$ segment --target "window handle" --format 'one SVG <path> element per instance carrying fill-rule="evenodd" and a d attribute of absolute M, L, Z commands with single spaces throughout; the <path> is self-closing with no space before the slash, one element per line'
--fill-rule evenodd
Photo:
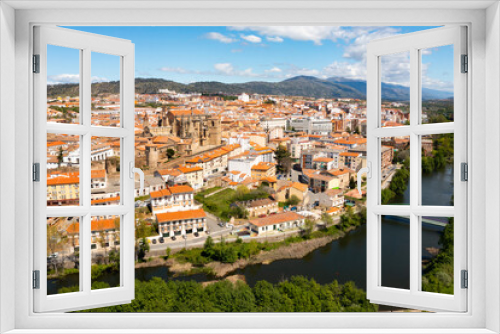
<path fill-rule="evenodd" d="M 134 162 L 130 162 L 129 165 L 130 178 L 135 180 L 135 173 L 139 174 L 140 182 L 140 193 L 143 193 L 144 191 L 144 173 L 141 169 L 137 168 L 134 167 Z"/>
<path fill-rule="evenodd" d="M 368 161 L 367 166 L 368 167 L 362 168 L 357 172 L 357 186 L 359 194 L 362 195 L 361 187 L 362 185 L 362 174 L 366 173 L 367 174 L 367 178 L 371 178 L 371 162 L 369 162 Z"/>

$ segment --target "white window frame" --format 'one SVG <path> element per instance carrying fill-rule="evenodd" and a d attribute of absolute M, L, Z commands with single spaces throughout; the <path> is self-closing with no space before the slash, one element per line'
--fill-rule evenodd
<path fill-rule="evenodd" d="M 36 3 L 10 1 L 9 5 L 27 8 L 16 12 L 5 3 L 0 4 L 0 23 L 2 27 L 0 38 L 1 47 L 0 64 L 2 71 L 0 93 L 14 95 L 14 89 L 10 85 L 15 82 L 15 102 L 1 98 L 1 158 L 15 159 L 15 179 L 5 173 L 14 171 L 14 163 L 1 160 L 1 234 L 0 263 L 2 271 L 0 286 L 2 331 L 16 329 L 15 333 L 35 333 L 47 328 L 49 332 L 72 333 L 74 328 L 87 329 L 94 333 L 127 330 L 128 334 L 142 331 L 137 327 L 165 329 L 160 332 L 184 332 L 183 327 L 199 333 L 246 332 L 253 328 L 266 333 L 300 332 L 401 333 L 492 333 L 500 331 L 498 285 L 500 265 L 498 260 L 500 232 L 497 222 L 500 216 L 499 201 L 500 176 L 498 172 L 500 153 L 484 148 L 487 131 L 489 143 L 496 147 L 500 146 L 498 126 L 500 119 L 498 115 L 500 82 L 499 56 L 500 44 L 500 13 L 497 3 L 468 1 L 460 2 L 435 1 L 431 3 L 410 1 L 394 3 L 370 2 L 368 10 L 364 1 L 325 3 L 305 2 L 225 3 L 222 10 L 216 3 L 197 3 L 197 9 L 178 2 L 155 4 L 144 2 L 140 4 L 127 3 L 85 2 L 75 4 L 79 9 L 60 7 L 69 6 L 68 2 Z M 468 243 L 470 279 L 468 292 L 469 308 L 467 313 L 397 314 L 190 314 L 32 314 L 31 261 L 28 248 L 32 213 L 27 209 L 26 194 L 31 192 L 30 169 L 30 144 L 32 140 L 31 103 L 26 97 L 31 95 L 30 57 L 32 41 L 31 31 L 34 24 L 82 25 L 299 25 L 399 25 L 403 22 L 407 25 L 467 24 L 469 28 L 470 86 L 468 124 L 470 161 L 469 220 L 474 227 L 474 231 L 469 227 L 470 244 Z M 16 115 L 15 131 L 5 126 L 12 114 L 13 109 Z M 12 195 L 5 185 L 15 190 L 15 201 L 6 199 Z M 116 6 L 130 6 L 150 10 L 121 9 Z M 15 205 L 15 213 L 3 210 L 7 205 Z M 15 135 L 15 148 L 7 135 Z M 493 172 L 486 183 L 485 171 Z M 9 219 L 16 224 L 5 224 L 5 219 Z M 52 6 L 58 10 L 40 10 Z M 110 10 L 95 7 L 107 5 Z"/>
<path fill-rule="evenodd" d="M 461 289 L 461 270 L 467 270 L 467 197 L 467 182 L 461 180 L 461 163 L 467 163 L 467 130 L 466 126 L 467 104 L 467 73 L 461 73 L 461 56 L 467 54 L 466 26 L 452 26 L 431 29 L 372 41 L 367 46 L 367 90 L 368 107 L 367 124 L 368 166 L 372 169 L 368 176 L 367 193 L 367 298 L 374 303 L 414 308 L 432 311 L 441 310 L 462 312 L 466 310 L 467 289 Z M 421 291 L 422 272 L 421 235 L 422 227 L 421 216 L 454 217 L 454 291 L 452 295 Z M 422 124 L 421 101 L 422 50 L 448 45 L 453 45 L 453 55 L 454 121 L 445 123 Z M 446 134 L 454 134 L 454 206 L 438 206 L 422 205 L 421 152 L 421 135 Z M 397 127 L 381 127 L 381 87 L 383 71 L 381 57 L 408 51 L 409 56 L 410 104 L 410 125 Z M 409 218 L 409 232 L 410 236 L 409 251 L 409 290 L 382 286 L 382 215 L 401 215 Z M 410 140 L 410 203 L 406 205 L 381 205 L 381 154 L 382 138 L 408 136 Z"/>
<path fill-rule="evenodd" d="M 34 52 L 40 56 L 39 73 L 33 74 L 34 92 L 34 141 L 33 146 L 34 162 L 39 163 L 40 181 L 33 184 L 34 216 L 33 220 L 34 242 L 34 269 L 39 271 L 39 289 L 34 289 L 34 312 L 43 312 L 80 310 L 90 307 L 129 303 L 134 297 L 134 250 L 135 246 L 134 193 L 134 178 L 135 154 L 134 150 L 135 128 L 134 109 L 134 45 L 130 41 L 57 27 L 34 26 Z M 79 291 L 63 294 L 47 295 L 47 257 L 46 221 L 47 217 L 67 217 L 69 216 L 79 217 L 80 254 Z M 78 124 L 63 124 L 47 122 L 45 111 L 47 107 L 47 45 L 71 48 L 79 53 L 79 75 L 80 111 Z M 46 206 L 47 185 L 46 153 L 47 133 L 78 135 L 79 139 L 81 162 L 80 166 L 79 205 L 67 206 Z M 96 290 L 91 290 L 91 220 L 93 216 L 109 216 L 114 215 L 120 217 L 120 285 L 116 287 Z M 91 62 L 93 53 L 115 55 L 119 61 L 120 105 L 120 127 L 91 126 Z M 92 136 L 99 136 L 119 138 L 121 154 L 120 165 L 120 203 L 116 205 L 96 206 L 91 204 L 91 140 Z"/>

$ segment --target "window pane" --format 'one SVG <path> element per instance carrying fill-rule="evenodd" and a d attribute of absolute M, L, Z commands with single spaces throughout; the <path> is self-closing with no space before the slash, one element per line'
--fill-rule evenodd
<path fill-rule="evenodd" d="M 399 216 L 387 216 L 381 216 L 381 264 L 382 268 L 381 273 L 382 279 L 381 286 L 404 289 L 409 289 L 410 285 L 410 256 L 409 252 L 410 238 L 410 221 L 409 217 Z"/>
<path fill-rule="evenodd" d="M 409 110 L 410 104 L 410 90 L 409 86 L 410 82 L 410 61 L 409 52 L 405 52 L 396 54 L 386 55 L 380 57 L 381 89 L 381 127 L 387 127 L 400 126 L 410 124 L 410 114 Z"/>
<path fill-rule="evenodd" d="M 92 103 L 92 125 L 97 126 L 105 126 L 120 127 L 120 111 L 121 107 L 120 102 L 120 76 L 121 70 L 120 57 L 118 56 L 92 52 L 91 57 L 91 77 L 92 83 L 91 87 Z"/>
<path fill-rule="evenodd" d="M 453 45 L 437 47 L 421 50 L 421 81 L 422 117 L 422 123 L 439 123 L 453 121 L 454 117 L 454 102 L 453 98 L 454 94 L 454 54 Z"/>
<path fill-rule="evenodd" d="M 47 122 L 79 124 L 80 120 L 80 80 L 80 50 L 52 45 L 47 45 Z"/>
<path fill-rule="evenodd" d="M 80 136 L 61 134 L 55 134 L 47 133 L 47 206 L 80 205 L 80 180 L 79 176 L 80 172 Z"/>
<path fill-rule="evenodd" d="M 403 137 L 381 137 L 381 204 L 386 205 L 400 205 L 402 204 L 409 205 L 410 201 L 410 172 L 409 168 L 410 154 L 410 139 L 408 135 Z"/>
<path fill-rule="evenodd" d="M 454 294 L 453 278 L 454 276 L 454 239 L 453 218 L 443 217 L 422 217 L 422 287 L 422 291 L 449 294 Z"/>
<path fill-rule="evenodd" d="M 119 216 L 94 216 L 91 221 L 91 239 L 92 267 L 91 274 L 93 290 L 120 286 L 120 224 L 121 220 Z"/>
<path fill-rule="evenodd" d="M 120 205 L 120 138 L 112 137 L 102 137 L 92 136 L 91 155 L 91 205 Z"/>
<path fill-rule="evenodd" d="M 421 163 L 422 175 L 422 186 L 421 190 L 422 196 L 422 205 L 445 206 L 453 206 L 454 184 L 454 170 L 453 165 L 454 143 L 454 134 L 438 134 L 440 135 L 424 136 L 421 138 L 422 148 L 422 159 Z"/>
<path fill-rule="evenodd" d="M 51 217 L 47 219 L 47 294 L 49 295 L 79 291 L 79 237 L 80 233 L 79 224 L 80 220 L 79 217 Z"/>

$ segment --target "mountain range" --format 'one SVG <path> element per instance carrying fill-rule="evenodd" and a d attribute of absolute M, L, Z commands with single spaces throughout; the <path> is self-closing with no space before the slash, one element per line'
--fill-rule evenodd
<path fill-rule="evenodd" d="M 185 84 L 157 78 L 136 78 L 135 83 L 135 89 L 137 94 L 153 94 L 158 93 L 159 89 L 167 89 L 182 93 L 196 93 L 211 94 L 238 95 L 242 93 L 253 94 L 299 96 L 317 98 L 345 98 L 366 99 L 366 81 L 350 79 L 341 77 L 334 77 L 323 79 L 311 76 L 298 76 L 279 82 L 271 82 L 255 81 L 243 83 L 223 83 L 214 81 Z M 392 101 L 409 101 L 409 88 L 401 85 L 382 83 L 382 99 Z M 52 97 L 64 95 L 72 96 L 78 94 L 78 84 L 57 84 L 48 86 L 48 96 Z M 119 82 L 113 82 L 92 83 L 92 94 L 119 93 Z M 454 93 L 444 91 L 424 88 L 422 92 L 422 100 L 451 99 Z"/>

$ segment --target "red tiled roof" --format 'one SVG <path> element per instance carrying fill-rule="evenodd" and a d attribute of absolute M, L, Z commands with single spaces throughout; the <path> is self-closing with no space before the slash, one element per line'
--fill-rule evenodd
<path fill-rule="evenodd" d="M 206 215 L 203 209 L 196 209 L 198 210 L 194 210 L 182 211 L 172 212 L 160 213 L 156 214 L 157 219 L 159 223 L 162 223 L 172 221 L 182 220 L 197 219 L 206 217 Z"/>
<path fill-rule="evenodd" d="M 304 219 L 304 217 L 295 212 L 283 212 L 285 213 L 281 213 L 273 215 L 272 215 L 262 218 L 249 220 L 249 222 L 253 225 L 261 227 L 261 226 L 265 226 L 278 224 L 291 221 L 302 219 Z"/>

